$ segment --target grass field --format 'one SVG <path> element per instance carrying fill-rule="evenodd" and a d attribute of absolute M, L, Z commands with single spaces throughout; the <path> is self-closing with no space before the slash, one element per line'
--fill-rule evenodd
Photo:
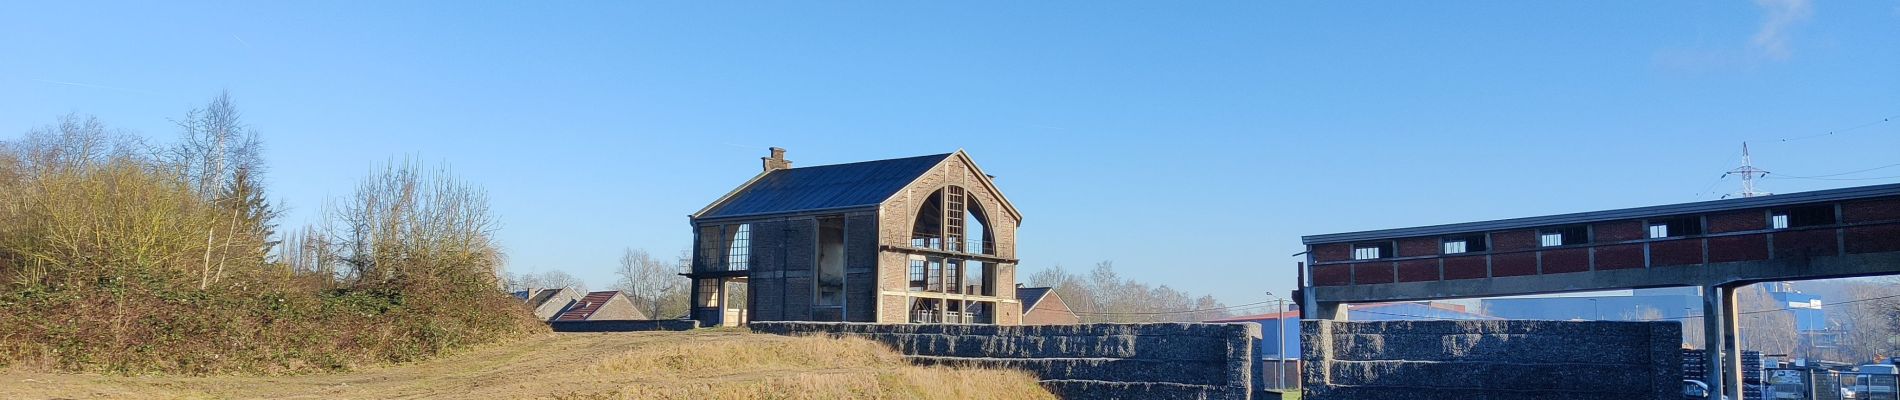
<path fill-rule="evenodd" d="M 444 398 L 662 399 L 823 399 L 846 398 L 954 399 L 1054 399 L 1029 375 L 1015 371 L 918 367 L 905 364 L 899 355 L 871 341 L 784 337 L 729 330 L 694 331 L 593 334 L 550 334 L 476 349 L 424 362 L 371 368 L 351 372 L 294 376 L 113 376 L 15 371 L 0 372 L 0 398 L 273 399 Z"/>

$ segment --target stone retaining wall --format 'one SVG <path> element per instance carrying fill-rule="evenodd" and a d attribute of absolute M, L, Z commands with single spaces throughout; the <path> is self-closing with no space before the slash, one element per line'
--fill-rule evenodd
<path fill-rule="evenodd" d="M 598 321 L 549 321 L 550 328 L 556 332 L 625 332 L 648 331 L 680 331 L 696 329 L 701 326 L 697 320 L 602 320 Z"/>
<path fill-rule="evenodd" d="M 1673 322 L 1450 321 L 1404 321 L 1366 322 L 1303 321 L 1302 332 L 1304 373 L 1304 400 L 1352 399 L 1357 400 L 1401 399 L 1410 400 L 1465 399 L 1515 400 L 1628 399 L 1681 399 L 1682 361 L 1680 324 Z"/>
<path fill-rule="evenodd" d="M 855 323 L 754 322 L 749 325 L 756 332 L 786 335 L 823 335 L 863 337 L 890 345 L 914 362 L 926 365 L 973 365 L 1024 370 L 1036 375 L 1049 390 L 1066 399 L 1166 398 L 1171 399 L 1249 399 L 1252 389 L 1252 357 L 1261 333 L 1256 324 L 1110 324 L 1029 326 L 961 325 L 937 324 L 891 325 Z"/>

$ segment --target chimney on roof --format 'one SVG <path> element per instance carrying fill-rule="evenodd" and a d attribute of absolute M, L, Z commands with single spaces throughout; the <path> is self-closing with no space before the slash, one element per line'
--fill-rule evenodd
<path fill-rule="evenodd" d="M 792 162 L 784 158 L 785 153 L 785 149 L 778 147 L 769 147 L 770 157 L 762 157 L 764 173 L 772 171 L 791 168 Z"/>

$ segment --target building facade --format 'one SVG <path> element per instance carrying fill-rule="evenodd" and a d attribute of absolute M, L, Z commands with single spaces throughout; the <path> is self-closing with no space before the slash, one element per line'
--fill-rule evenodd
<path fill-rule="evenodd" d="M 793 168 L 781 148 L 772 148 L 762 172 L 691 216 L 695 242 L 690 268 L 681 274 L 692 280 L 693 317 L 708 326 L 734 326 L 750 321 L 845 321 L 849 322 L 1015 324 L 1020 320 L 1020 301 L 1016 300 L 1014 237 L 1022 217 L 982 170 L 961 150 L 946 154 L 831 165 Z"/>
<path fill-rule="evenodd" d="M 1051 287 L 1017 287 L 1017 295 L 1022 305 L 1021 325 L 1072 325 L 1081 323 L 1081 319 Z"/>

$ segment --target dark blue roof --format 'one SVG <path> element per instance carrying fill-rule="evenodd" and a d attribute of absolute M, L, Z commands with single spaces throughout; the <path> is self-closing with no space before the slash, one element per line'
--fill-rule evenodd
<path fill-rule="evenodd" d="M 798 212 L 802 211 L 866 206 L 874 206 L 883 202 L 954 153 L 926 156 L 785 169 L 770 172 L 697 218 L 714 218 Z"/>
<path fill-rule="evenodd" d="M 1032 307 L 1039 303 L 1044 296 L 1051 292 L 1053 288 L 1049 287 L 1019 287 L 1017 290 L 1017 297 L 1025 309 L 1022 311 L 1026 312 Z"/>

